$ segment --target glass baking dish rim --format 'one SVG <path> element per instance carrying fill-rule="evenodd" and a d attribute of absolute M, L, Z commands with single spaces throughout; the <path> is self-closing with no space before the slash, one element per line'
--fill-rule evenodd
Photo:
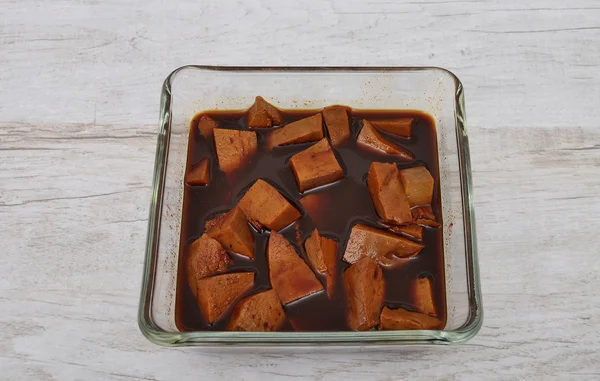
<path fill-rule="evenodd" d="M 176 69 L 167 76 L 162 87 L 160 105 L 159 130 L 155 159 L 142 284 L 138 313 L 138 325 L 144 336 L 153 343 L 165 346 L 191 346 L 236 345 L 254 346 L 265 345 L 407 345 L 430 344 L 456 344 L 468 341 L 477 334 L 483 324 L 483 312 L 477 249 L 470 155 L 467 132 L 463 85 L 457 76 L 449 70 L 439 67 L 361 66 L 311 66 L 307 67 L 293 66 L 231 66 L 185 65 Z M 460 174 L 462 205 L 463 211 L 468 284 L 470 305 L 470 319 L 461 327 L 453 331 L 433 330 L 342 332 L 168 332 L 161 329 L 152 321 L 150 310 L 153 289 L 152 278 L 157 252 L 160 221 L 170 134 L 172 93 L 171 83 L 178 74 L 187 70 L 251 72 L 362 72 L 438 71 L 451 77 L 455 84 L 455 124 Z"/>

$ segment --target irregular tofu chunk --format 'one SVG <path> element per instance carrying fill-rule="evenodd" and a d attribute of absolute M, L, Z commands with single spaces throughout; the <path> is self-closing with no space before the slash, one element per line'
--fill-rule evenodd
<path fill-rule="evenodd" d="M 402 185 L 399 178 L 397 167 L 393 164 L 373 162 L 370 167 L 367 180 L 367 186 L 377 212 L 380 217 L 386 222 L 396 224 L 410 223 L 413 220 L 408 201 Z"/>
<path fill-rule="evenodd" d="M 426 205 L 431 204 L 433 194 L 434 180 L 429 171 L 424 167 L 420 166 L 416 167 L 410 168 L 399 171 L 400 177 L 407 197 L 411 207 L 419 205 Z"/>
<path fill-rule="evenodd" d="M 219 127 L 218 123 L 214 120 L 206 115 L 203 115 L 199 117 L 197 126 L 200 132 L 203 136 L 203 137 L 207 139 L 211 137 L 214 129 Z"/>
<path fill-rule="evenodd" d="M 233 262 L 229 256 L 225 251 L 219 242 L 204 234 L 190 245 L 186 265 L 186 269 L 190 288 L 194 296 L 198 295 L 196 289 L 198 280 L 214 273 L 223 271 Z"/>
<path fill-rule="evenodd" d="M 210 237 L 215 239 L 226 249 L 253 259 L 255 255 L 254 248 L 254 238 L 247 223 L 246 217 L 241 209 L 236 206 L 221 218 L 218 217 L 216 222 L 207 233 Z"/>
<path fill-rule="evenodd" d="M 382 120 L 370 121 L 374 126 L 382 130 L 395 135 L 407 138 L 411 137 L 412 128 L 413 122 L 413 118 L 407 117 L 405 118 L 399 118 L 386 120 Z"/>
<path fill-rule="evenodd" d="M 277 231 L 282 229 L 301 217 L 300 213 L 285 197 L 280 194 L 278 190 L 262 179 L 258 179 L 241 199 L 238 205 L 242 210 L 251 224 L 260 230 L 265 226 L 272 231 Z"/>
<path fill-rule="evenodd" d="M 322 139 L 321 141 L 303 151 L 298 153 L 291 157 L 290 162 L 290 166 L 295 176 L 300 191 L 303 192 L 312 188 L 334 182 L 344 177 L 344 173 L 326 139 Z"/>
<path fill-rule="evenodd" d="M 186 183 L 189 185 L 207 185 L 210 181 L 210 163 L 208 158 L 203 158 L 197 165 L 193 166 L 186 176 Z"/>
<path fill-rule="evenodd" d="M 257 150 L 257 137 L 255 131 L 245 131 L 221 129 L 213 129 L 217 157 L 220 168 L 226 173 L 230 173 L 238 169 L 254 155 Z"/>
<path fill-rule="evenodd" d="M 276 331 L 282 328 L 285 322 L 286 318 L 285 314 L 275 290 L 271 289 L 270 290 L 258 293 L 247 297 L 236 304 L 227 327 L 228 331 L 248 331 L 252 332 L 265 331 Z"/>
<path fill-rule="evenodd" d="M 410 240 L 385 230 L 376 228 L 362 224 L 355 224 L 352 229 L 346 247 L 343 258 L 347 262 L 352 264 L 365 257 L 370 257 L 374 259 L 382 265 L 389 265 L 390 255 L 401 258 L 406 258 L 415 256 L 423 249 L 423 245 Z"/>
<path fill-rule="evenodd" d="M 357 144 L 367 149 L 373 150 L 377 152 L 394 155 L 404 160 L 409 161 L 414 160 L 414 155 L 406 149 L 395 144 L 388 140 L 379 133 L 371 123 L 366 120 L 363 120 L 363 127 L 360 132 L 357 139 Z"/>
<path fill-rule="evenodd" d="M 418 225 L 402 225 L 400 226 L 389 226 L 389 229 L 397 233 L 401 233 L 419 241 L 423 241 L 423 227 Z"/>
<path fill-rule="evenodd" d="M 322 112 L 332 145 L 336 147 L 340 146 L 344 141 L 350 137 L 350 130 L 348 116 L 347 114 L 348 108 L 344 106 L 330 106 L 324 108 Z"/>
<path fill-rule="evenodd" d="M 197 281 L 197 300 L 202 314 L 205 320 L 211 324 L 218 320 L 234 301 L 253 286 L 254 276 L 254 272 L 242 272 L 238 273 L 231 273 L 213 276 L 201 279 Z"/>
<path fill-rule="evenodd" d="M 374 328 L 379 322 L 380 311 L 384 301 L 385 291 L 385 287 L 382 270 L 372 258 L 365 257 L 354 264 L 344 271 L 343 276 L 344 285 L 348 302 L 348 324 L 351 329 L 359 331 L 364 331 Z"/>
<path fill-rule="evenodd" d="M 432 209 L 430 205 L 425 205 L 423 206 L 417 206 L 412 208 L 411 211 L 414 223 L 421 225 L 429 226 L 436 228 L 440 226 L 440 225 L 437 221 Z"/>
<path fill-rule="evenodd" d="M 289 124 L 272 132 L 269 138 L 271 148 L 284 145 L 295 144 L 317 141 L 323 138 L 322 121 L 322 117 L 321 112 L 317 114 L 297 121 Z"/>
<path fill-rule="evenodd" d="M 296 252 L 290 243 L 280 233 L 272 232 L 267 245 L 267 256 L 269 268 L 269 276 L 271 284 L 283 304 L 287 304 L 304 297 L 323 290 L 323 287 L 310 268 Z"/>
<path fill-rule="evenodd" d="M 419 311 L 423 313 L 435 316 L 437 315 L 433 298 L 433 294 L 432 283 L 430 279 L 426 277 L 422 277 L 417 279 L 413 284 L 412 291 L 412 303 L 415 308 Z"/>
<path fill-rule="evenodd" d="M 248 112 L 248 126 L 251 128 L 269 128 L 273 126 L 283 125 L 283 117 L 280 111 L 261 97 L 257 96 L 253 105 Z"/>
<path fill-rule="evenodd" d="M 379 328 L 383 330 L 435 330 L 441 328 L 442 322 L 438 319 L 429 315 L 410 311 L 400 308 L 394 309 L 390 309 L 386 306 L 384 307 L 380 317 L 380 321 Z"/>

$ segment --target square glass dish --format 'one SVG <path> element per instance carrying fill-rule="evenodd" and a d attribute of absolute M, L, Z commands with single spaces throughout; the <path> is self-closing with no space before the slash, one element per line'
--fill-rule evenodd
<path fill-rule="evenodd" d="M 159 132 L 156 154 L 143 279 L 138 316 L 138 323 L 143 334 L 154 343 L 167 346 L 195 346 L 227 344 L 256 345 L 322 345 L 449 344 L 463 342 L 473 337 L 481 327 L 483 316 L 482 310 L 473 207 L 471 173 L 462 84 L 451 72 L 440 68 L 362 67 L 227 67 L 185 66 L 176 70 L 167 77 L 162 88 Z M 197 112 L 208 110 L 243 110 L 253 104 L 255 95 L 263 95 L 282 109 L 317 109 L 334 104 L 342 104 L 358 109 L 381 110 L 417 110 L 430 114 L 436 125 L 441 199 L 447 320 L 444 330 L 374 331 L 350 332 L 180 332 L 175 323 L 175 309 L 185 173 L 191 120 Z"/>

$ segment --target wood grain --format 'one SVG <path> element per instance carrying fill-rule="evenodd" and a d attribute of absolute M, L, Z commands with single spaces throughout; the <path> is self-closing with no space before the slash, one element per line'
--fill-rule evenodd
<path fill-rule="evenodd" d="M 367 379 L 421 379 L 466 380 L 562 379 L 595 380 L 600 378 L 600 298 L 595 290 L 600 282 L 599 235 L 600 209 L 600 4 L 594 0 L 557 1 L 448 0 L 414 1 L 335 0 L 286 3 L 275 1 L 181 1 L 176 4 L 155 0 L 140 2 L 59 0 L 54 2 L 0 0 L 0 244 L 0 378 L 10 380 L 41 380 L 296 379 L 300 380 Z M 465 86 L 473 169 L 485 315 L 484 326 L 477 337 L 466 345 L 439 348 L 309 349 L 166 349 L 153 346 L 138 331 L 136 319 L 156 136 L 159 89 L 169 71 L 187 63 L 245 65 L 439 65 L 455 71 Z"/>

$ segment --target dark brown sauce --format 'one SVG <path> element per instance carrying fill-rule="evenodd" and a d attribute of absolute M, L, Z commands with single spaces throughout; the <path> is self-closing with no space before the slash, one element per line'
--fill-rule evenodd
<path fill-rule="evenodd" d="M 206 323 L 188 286 L 185 271 L 188 245 L 203 234 L 205 221 L 232 208 L 244 194 L 245 190 L 259 178 L 270 180 L 302 213 L 302 219 L 280 231 L 306 260 L 303 243 L 316 226 L 322 235 L 339 241 L 338 252 L 339 263 L 335 297 L 330 301 L 325 291 L 304 298 L 284 306 L 284 312 L 295 328 L 288 323 L 284 330 L 311 331 L 332 331 L 349 330 L 346 320 L 347 305 L 342 280 L 342 273 L 350 265 L 341 260 L 352 225 L 359 221 L 376 226 L 379 220 L 366 186 L 366 177 L 371 161 L 395 162 L 399 169 L 420 165 L 429 169 L 435 180 L 432 208 L 441 224 L 440 192 L 435 123 L 429 115 L 416 111 L 354 110 L 349 112 L 352 137 L 334 151 L 346 174 L 343 179 L 327 186 L 300 193 L 288 164 L 289 157 L 315 143 L 302 144 L 279 147 L 270 152 L 266 148 L 266 138 L 272 129 L 253 129 L 258 134 L 258 152 L 242 169 L 227 177 L 218 167 L 213 140 L 205 140 L 196 127 L 198 117 L 203 114 L 215 119 L 221 128 L 246 130 L 246 111 L 211 111 L 196 115 L 191 123 L 188 152 L 188 169 L 205 157 L 209 157 L 211 166 L 211 180 L 208 186 L 185 186 L 175 312 L 176 325 L 180 331 L 224 331 L 232 308 L 218 321 L 211 325 Z M 391 308 L 402 307 L 412 311 L 410 290 L 411 284 L 417 277 L 428 276 L 433 280 L 435 307 L 442 322 L 446 321 L 446 310 L 442 228 L 425 227 L 423 239 L 425 247 L 417 257 L 408 264 L 398 269 L 383 269 L 386 286 L 385 305 Z M 360 121 L 364 118 L 371 120 L 395 118 L 408 116 L 415 118 L 411 139 L 406 139 L 383 133 L 389 139 L 407 148 L 415 154 L 416 161 L 406 164 L 392 156 L 370 152 L 356 146 L 355 140 L 362 125 Z M 228 272 L 251 271 L 255 272 L 255 285 L 249 294 L 270 289 L 266 249 L 269 232 L 261 233 L 254 231 L 256 258 L 251 260 L 239 255 L 232 254 L 235 263 L 228 268 Z M 318 227 L 303 210 L 298 200 L 303 196 L 312 193 L 320 194 L 326 199 L 325 208 L 317 220 Z M 284 110 L 285 124 L 316 114 L 320 110 Z M 325 279 L 317 274 L 324 285 Z"/>

